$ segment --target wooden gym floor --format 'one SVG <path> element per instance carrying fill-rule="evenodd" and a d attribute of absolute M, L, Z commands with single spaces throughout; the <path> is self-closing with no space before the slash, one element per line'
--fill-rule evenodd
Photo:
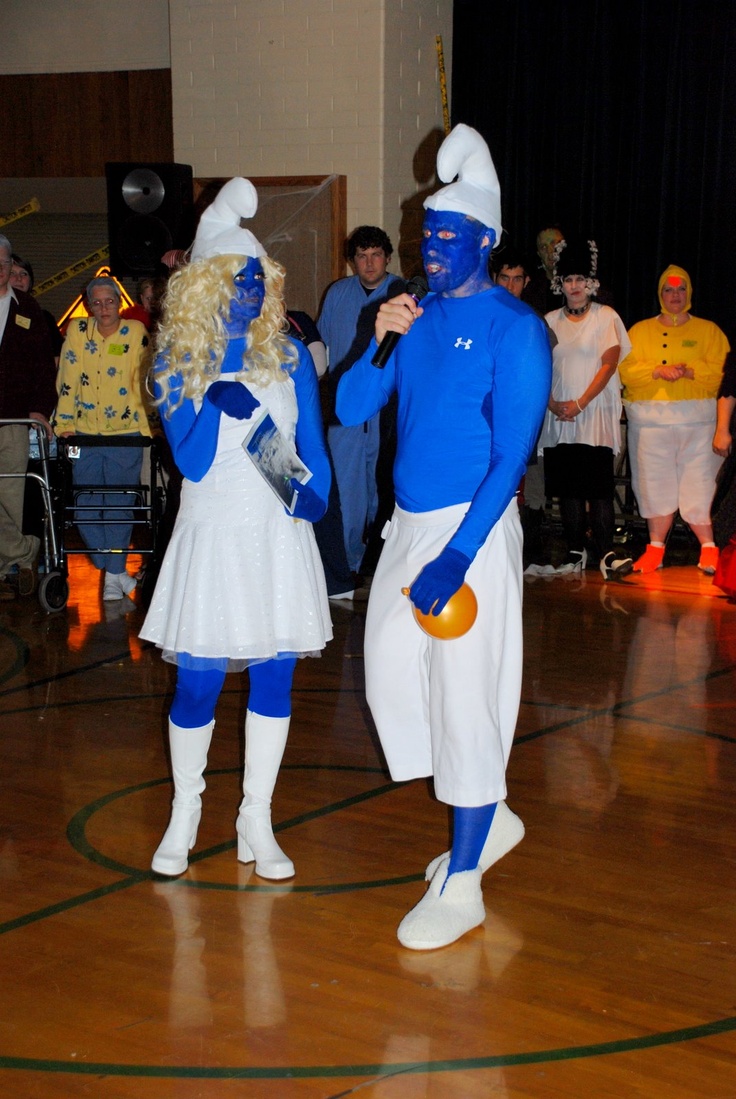
<path fill-rule="evenodd" d="M 48 616 L 33 599 L 0 604 L 0 743 L 3 789 L 0 812 L 0 1090 L 12 1099 L 335 1098 L 410 1099 L 495 1096 L 518 1099 L 732 1099 L 736 1092 L 736 746 L 735 739 L 736 609 L 690 564 L 604 586 L 598 573 L 525 582 L 525 682 L 516 743 L 509 766 L 509 803 L 526 822 L 526 840 L 484 877 L 487 923 L 450 948 L 426 954 L 405 951 L 395 939 L 396 924 L 422 893 L 424 864 L 447 845 L 447 815 L 422 782 L 395 786 L 385 772 L 363 694 L 363 604 L 332 606 L 336 637 L 321 660 L 302 660 L 296 672 L 292 731 L 273 806 L 281 842 L 298 867 L 293 884 L 268 885 L 235 860 L 234 823 L 239 797 L 244 698 L 239 677 L 229 677 L 219 707 L 199 838 L 188 874 L 177 880 L 155 879 L 148 865 L 168 818 L 170 790 L 164 732 L 173 671 L 137 635 L 143 612 L 132 604 L 102 606 L 97 575 L 82 557 L 72 557 L 70 602 L 64 612 Z"/>

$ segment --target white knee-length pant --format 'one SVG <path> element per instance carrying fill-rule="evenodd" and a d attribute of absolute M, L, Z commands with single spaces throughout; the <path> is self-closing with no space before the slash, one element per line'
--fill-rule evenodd
<path fill-rule="evenodd" d="M 514 497 L 472 563 L 466 578 L 478 598 L 478 616 L 469 633 L 452 641 L 430 638 L 415 621 L 410 601 L 400 590 L 410 585 L 424 565 L 435 558 L 448 542 L 469 507 L 465 504 L 425 513 L 409 513 L 397 508 L 390 523 L 371 591 L 366 624 L 365 650 L 367 697 L 393 779 L 399 781 L 433 775 L 436 797 L 448 805 L 470 807 L 493 803 L 506 797 L 505 771 L 518 716 L 522 674 L 522 535 L 517 502 Z"/>
<path fill-rule="evenodd" d="M 627 434 L 632 486 L 641 516 L 647 518 L 671 515 L 679 510 L 682 520 L 691 525 L 702 525 L 710 523 L 710 508 L 715 491 L 715 478 L 723 459 L 712 451 L 712 441 L 715 424 L 715 413 L 712 423 L 688 423 L 661 425 L 629 423 Z"/>

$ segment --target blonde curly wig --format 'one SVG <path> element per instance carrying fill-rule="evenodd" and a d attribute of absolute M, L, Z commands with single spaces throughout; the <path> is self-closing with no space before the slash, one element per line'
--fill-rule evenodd
<path fill-rule="evenodd" d="M 227 344 L 227 336 L 223 322 L 228 313 L 233 293 L 233 278 L 243 267 L 245 262 L 242 256 L 223 256 L 193 262 L 177 271 L 171 278 L 163 300 L 162 319 L 157 335 L 158 366 L 154 376 L 161 393 L 156 403 L 160 405 L 170 399 L 170 382 L 176 375 L 184 381 L 178 399 L 202 397 L 209 383 L 218 379 Z M 277 262 L 264 256 L 261 261 L 265 277 L 265 295 L 261 314 L 251 322 L 246 337 L 242 369 L 234 377 L 266 384 L 270 381 L 285 381 L 297 365 L 298 351 L 285 334 L 288 329 L 283 294 L 285 271 Z"/>

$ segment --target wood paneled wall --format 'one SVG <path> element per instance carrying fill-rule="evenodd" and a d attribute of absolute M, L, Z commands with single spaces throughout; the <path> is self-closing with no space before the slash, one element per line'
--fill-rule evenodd
<path fill-rule="evenodd" d="M 0 130 L 0 162 L 4 177 L 84 177 L 105 176 L 105 161 L 173 162 L 173 140 L 171 74 L 169 69 L 121 72 L 103 72 L 0 76 L 0 97 L 3 104 L 3 124 Z"/>

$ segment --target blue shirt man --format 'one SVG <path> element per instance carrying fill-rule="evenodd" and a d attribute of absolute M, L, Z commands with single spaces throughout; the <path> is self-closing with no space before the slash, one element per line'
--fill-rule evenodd
<path fill-rule="evenodd" d="M 371 339 L 378 309 L 385 299 L 403 287 L 402 279 L 386 271 L 393 251 L 390 239 L 382 229 L 372 226 L 359 226 L 347 241 L 346 255 L 356 274 L 340 280 L 328 289 L 318 321 L 319 332 L 328 349 L 330 382 L 335 387 L 339 379 L 361 355 Z M 379 414 L 375 414 L 363 423 L 345 426 L 336 422 L 328 427 L 328 444 L 332 455 L 340 500 L 346 555 L 351 572 L 359 573 L 365 549 L 365 536 L 377 513 L 378 503 L 376 472 L 380 442 Z"/>

